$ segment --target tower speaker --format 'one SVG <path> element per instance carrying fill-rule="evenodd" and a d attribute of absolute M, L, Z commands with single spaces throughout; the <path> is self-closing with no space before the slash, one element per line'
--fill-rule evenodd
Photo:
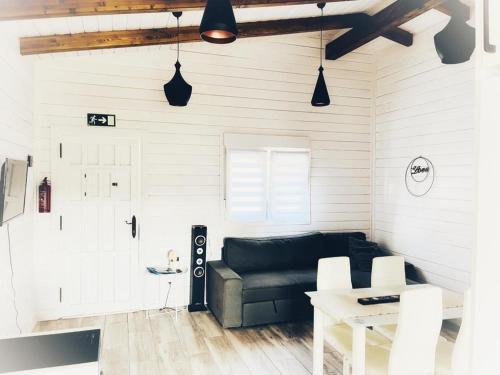
<path fill-rule="evenodd" d="M 191 274 L 190 303 L 187 310 L 191 312 L 196 311 L 206 311 L 205 300 L 205 282 L 206 260 L 207 238 L 207 227 L 202 225 L 192 225 L 191 254 Z"/>

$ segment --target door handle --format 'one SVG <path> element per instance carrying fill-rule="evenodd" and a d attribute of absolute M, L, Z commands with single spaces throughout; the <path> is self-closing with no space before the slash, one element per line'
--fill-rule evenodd
<path fill-rule="evenodd" d="M 490 53 L 496 53 L 496 46 L 490 43 L 490 0 L 484 0 L 484 5 L 483 9 L 484 13 L 484 46 L 485 52 Z"/>
<path fill-rule="evenodd" d="M 124 222 L 128 225 L 131 225 L 132 231 L 132 237 L 134 238 L 136 237 L 137 221 L 135 215 L 132 216 L 132 221 L 130 222 L 126 221 Z"/>

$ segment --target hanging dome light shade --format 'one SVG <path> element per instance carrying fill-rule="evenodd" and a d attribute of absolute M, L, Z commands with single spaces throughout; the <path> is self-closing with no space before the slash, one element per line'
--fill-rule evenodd
<path fill-rule="evenodd" d="M 179 19 L 183 12 L 174 12 L 173 14 L 177 19 L 178 36 L 177 47 L 177 60 L 175 64 L 175 68 L 176 70 L 172 79 L 168 83 L 164 85 L 164 89 L 165 95 L 168 101 L 171 106 L 186 106 L 190 99 L 192 92 L 192 86 L 187 83 L 182 76 L 180 71 L 181 65 L 179 61 Z"/>
<path fill-rule="evenodd" d="M 218 44 L 225 44 L 230 43 L 236 40 L 238 33 L 236 22 L 232 6 L 230 0 L 208 0 L 204 12 L 199 31 L 202 39 L 208 42 Z"/>
<path fill-rule="evenodd" d="M 164 89 L 166 97 L 168 101 L 171 106 L 186 106 L 190 99 L 192 92 L 192 86 L 187 83 L 182 76 L 180 71 L 181 65 L 178 60 L 175 65 L 176 71 L 172 79 L 168 83 L 164 85 Z"/>
<path fill-rule="evenodd" d="M 435 47 L 438 54 L 443 64 L 459 64 L 470 60 L 475 48 L 475 29 L 467 24 L 465 18 L 453 15 L 445 28 L 434 37 Z"/>
<path fill-rule="evenodd" d="M 330 105 L 330 99 L 326 83 L 324 78 L 323 71 L 324 70 L 321 65 L 318 70 L 319 70 L 319 74 L 313 95 L 311 102 L 312 106 L 319 107 L 326 106 Z"/>
<path fill-rule="evenodd" d="M 311 102 L 311 105 L 317 107 L 327 106 L 330 105 L 330 99 L 329 94 L 323 72 L 324 70 L 322 63 L 323 41 L 323 22 L 322 24 L 323 16 L 323 8 L 325 7 L 325 3 L 318 3 L 317 5 L 321 10 L 321 20 L 320 57 L 320 62 L 319 73 L 315 88 Z"/>

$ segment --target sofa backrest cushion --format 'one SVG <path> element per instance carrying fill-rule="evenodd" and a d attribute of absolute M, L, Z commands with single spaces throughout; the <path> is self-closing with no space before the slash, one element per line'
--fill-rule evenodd
<path fill-rule="evenodd" d="M 316 268 L 319 258 L 339 256 L 349 256 L 349 238 L 354 238 L 362 240 L 366 240 L 366 235 L 361 232 L 335 233 L 322 233 L 317 232 L 301 235 L 293 236 L 258 238 L 225 238 L 222 253 L 222 260 L 237 273 L 289 269 Z"/>
<path fill-rule="evenodd" d="M 350 256 L 349 249 L 349 239 L 353 238 L 361 240 L 366 240 L 366 236 L 365 233 L 359 232 L 351 232 L 347 233 L 323 233 L 324 237 L 324 252 L 321 257 Z"/>
<path fill-rule="evenodd" d="M 222 258 L 225 263 L 236 272 L 240 274 L 247 272 L 292 269 L 315 267 L 319 258 L 323 252 L 323 234 L 317 232 L 303 235 L 280 237 L 254 238 L 225 238 L 222 254 Z"/>
<path fill-rule="evenodd" d="M 373 242 L 358 239 L 350 237 L 349 242 L 349 254 L 351 262 L 351 269 L 356 269 L 367 272 L 371 272 L 373 260 L 376 257 L 388 256 L 389 255 L 379 248 L 378 244 Z"/>

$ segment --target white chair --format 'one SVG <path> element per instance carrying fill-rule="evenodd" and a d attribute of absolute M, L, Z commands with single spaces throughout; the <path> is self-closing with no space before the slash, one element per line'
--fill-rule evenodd
<path fill-rule="evenodd" d="M 352 289 L 351 275 L 350 270 L 350 261 L 348 257 L 321 258 L 318 263 L 317 284 L 317 290 Z M 343 363 L 344 370 L 344 374 L 348 374 L 350 363 L 344 353 L 350 353 L 352 346 L 352 330 L 350 326 L 336 321 L 330 318 L 325 317 L 325 341 L 335 348 L 339 352 L 344 355 Z M 371 345 L 381 345 L 389 343 L 384 337 L 372 331 L 368 331 L 366 336 L 367 342 Z"/>
<path fill-rule="evenodd" d="M 382 288 L 400 286 L 406 286 L 405 261 L 404 257 L 400 256 L 386 256 L 384 257 L 377 257 L 373 259 L 371 278 L 371 288 Z M 396 325 L 388 325 L 384 326 L 373 327 L 376 331 L 391 339 L 394 337 L 397 327 Z"/>
<path fill-rule="evenodd" d="M 342 289 L 352 289 L 352 284 L 350 270 L 350 259 L 347 257 L 334 257 L 330 258 L 326 258 L 320 259 L 318 263 L 317 284 L 317 290 L 319 291 L 323 290 Z"/>
<path fill-rule="evenodd" d="M 403 292 L 401 298 L 397 329 L 392 345 L 376 346 L 366 346 L 366 375 L 433 375 L 435 370 L 435 355 L 442 322 L 442 292 L 439 288 L 429 286 Z"/>
<path fill-rule="evenodd" d="M 471 294 L 470 290 L 467 290 L 464 297 L 464 303 L 462 321 L 460 329 L 455 344 L 446 340 L 442 340 L 438 343 L 436 361 L 436 375 L 470 375 L 470 352 L 469 348 L 471 337 Z"/>
<path fill-rule="evenodd" d="M 377 257 L 373 259 L 371 279 L 371 288 L 402 286 L 406 285 L 405 260 L 403 256 L 387 256 L 383 257 Z"/>

